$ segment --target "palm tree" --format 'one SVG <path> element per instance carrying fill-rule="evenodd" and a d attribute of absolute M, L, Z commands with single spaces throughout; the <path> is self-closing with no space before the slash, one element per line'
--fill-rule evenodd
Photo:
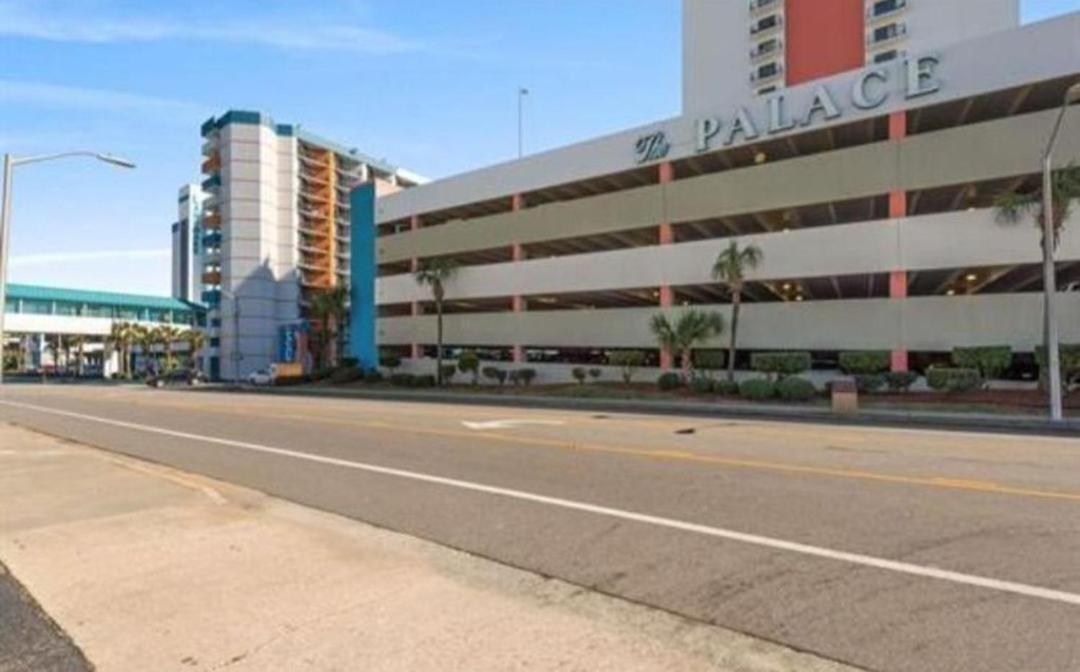
<path fill-rule="evenodd" d="M 420 265 L 415 274 L 416 283 L 430 287 L 435 302 L 437 319 L 436 381 L 440 387 L 443 382 L 443 372 L 442 368 L 443 356 L 443 304 L 445 297 L 445 285 L 456 273 L 459 266 L 454 260 L 447 258 L 435 258 L 427 261 Z"/>
<path fill-rule="evenodd" d="M 319 345 L 320 367 L 327 367 L 330 362 L 330 344 L 335 342 L 342 332 L 340 324 L 346 314 L 349 291 L 343 284 L 322 291 L 313 297 L 311 304 L 312 312 L 320 324 L 320 336 Z M 339 354 L 342 349 L 339 342 Z"/>
<path fill-rule="evenodd" d="M 132 329 L 132 341 L 139 346 L 144 359 L 144 369 L 155 358 L 154 353 L 154 349 L 158 342 L 157 336 L 154 329 L 145 325 L 135 324 Z"/>
<path fill-rule="evenodd" d="M 206 334 L 200 329 L 192 328 L 183 333 L 183 340 L 185 340 L 188 346 L 188 350 L 192 368 L 197 370 L 200 368 L 198 354 L 206 346 Z"/>
<path fill-rule="evenodd" d="M 84 364 L 86 337 L 81 334 L 71 337 L 71 343 L 74 347 L 76 352 L 76 372 L 77 376 L 82 377 L 84 368 Z"/>
<path fill-rule="evenodd" d="M 1054 205 L 1051 222 L 1053 233 L 1053 250 L 1057 249 L 1064 224 L 1070 217 L 1074 200 L 1080 199 L 1080 166 L 1072 164 L 1064 168 L 1053 172 L 1051 179 L 1051 193 Z M 996 197 L 994 202 L 998 220 L 1008 224 L 1015 224 L 1032 215 L 1040 232 L 1044 231 L 1044 205 L 1041 185 L 1039 189 L 1023 193 L 1013 192 L 1003 192 Z M 1046 241 L 1042 240 L 1041 244 L 1045 247 Z"/>
<path fill-rule="evenodd" d="M 135 339 L 136 327 L 130 323 L 121 321 L 122 322 L 113 322 L 108 340 L 116 349 L 119 355 L 120 374 L 125 377 L 131 377 L 131 364 L 130 359 L 131 349 Z"/>
<path fill-rule="evenodd" d="M 718 255 L 712 269 L 712 276 L 716 281 L 725 285 L 731 294 L 732 312 L 727 368 L 729 381 L 734 381 L 737 338 L 742 293 L 747 272 L 757 268 L 763 260 L 763 253 L 757 246 L 748 245 L 740 249 L 736 241 L 732 241 L 726 249 Z"/>
<path fill-rule="evenodd" d="M 165 371 L 171 371 L 174 367 L 174 363 L 173 350 L 175 343 L 181 339 L 183 335 L 179 329 L 170 325 L 161 325 L 154 329 L 155 340 L 163 347 L 165 355 Z"/>
<path fill-rule="evenodd" d="M 688 377 L 692 368 L 692 353 L 695 346 L 713 337 L 721 334 L 724 328 L 722 314 L 715 312 L 690 309 L 684 312 L 672 323 L 665 314 L 653 315 L 650 326 L 661 347 L 680 356 L 680 363 L 684 378 Z"/>

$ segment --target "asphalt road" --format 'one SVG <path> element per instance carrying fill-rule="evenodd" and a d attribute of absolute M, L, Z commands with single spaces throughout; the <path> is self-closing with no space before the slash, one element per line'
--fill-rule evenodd
<path fill-rule="evenodd" d="M 0 405 L 2 420 L 255 488 L 653 606 L 872 670 L 1078 670 L 1080 662 L 1080 439 L 684 418 L 233 394 L 156 391 L 137 388 L 9 386 Z"/>
<path fill-rule="evenodd" d="M 0 563 L 0 672 L 90 672 L 92 668 L 82 653 L 43 611 L 40 607 L 7 570 L 4 565 Z"/>

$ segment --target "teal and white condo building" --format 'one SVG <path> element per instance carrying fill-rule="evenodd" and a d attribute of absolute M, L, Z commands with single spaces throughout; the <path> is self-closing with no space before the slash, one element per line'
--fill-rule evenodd
<path fill-rule="evenodd" d="M 382 195 L 417 185 L 421 179 L 405 170 L 310 133 L 298 125 L 278 124 L 264 113 L 234 110 L 206 121 L 201 128 L 203 182 L 185 189 L 189 195 L 199 194 L 199 208 L 193 219 L 190 259 L 196 262 L 191 276 L 196 298 L 208 306 L 210 374 L 227 379 L 241 377 L 279 361 L 304 361 L 307 337 L 314 327 L 308 318 L 313 295 L 349 283 L 350 191 L 360 183 L 371 182 Z M 184 255 L 174 255 L 174 276 L 183 290 Z"/>

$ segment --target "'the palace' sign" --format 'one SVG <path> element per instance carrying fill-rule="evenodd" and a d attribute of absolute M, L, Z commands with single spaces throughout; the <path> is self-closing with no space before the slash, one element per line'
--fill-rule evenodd
<path fill-rule="evenodd" d="M 797 110 L 790 109 L 787 97 L 781 93 L 766 99 L 754 115 L 747 107 L 739 107 L 729 118 L 707 117 L 695 121 L 695 152 L 701 153 L 709 151 L 719 145 L 726 147 L 740 142 L 751 142 L 760 138 L 839 119 L 852 110 L 872 110 L 885 104 L 898 87 L 889 86 L 893 74 L 903 75 L 902 90 L 906 99 L 913 99 L 935 93 L 941 89 L 941 83 L 935 74 L 940 57 L 928 55 L 905 60 L 902 69 L 875 67 L 864 70 L 845 93 L 843 104 L 826 84 L 817 85 L 808 104 Z M 638 138 L 635 147 L 636 162 L 640 164 L 665 158 L 670 148 L 665 132 L 660 131 Z"/>

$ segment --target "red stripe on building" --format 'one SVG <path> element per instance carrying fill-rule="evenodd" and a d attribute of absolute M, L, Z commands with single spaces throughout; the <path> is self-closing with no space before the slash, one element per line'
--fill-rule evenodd
<path fill-rule="evenodd" d="M 786 83 L 790 86 L 863 67 L 865 63 L 865 0 L 785 0 L 786 61 Z"/>

